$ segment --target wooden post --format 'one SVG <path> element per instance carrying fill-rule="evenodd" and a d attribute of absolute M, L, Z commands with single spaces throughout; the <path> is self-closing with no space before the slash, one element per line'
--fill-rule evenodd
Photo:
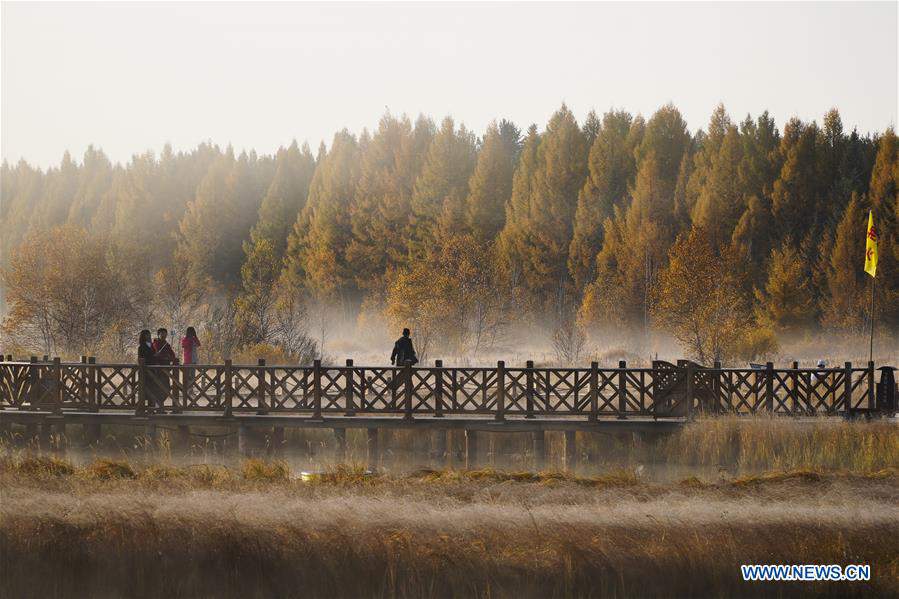
<path fill-rule="evenodd" d="M 88 392 L 88 400 L 90 412 L 99 412 L 99 404 L 98 400 L 99 390 L 99 369 L 96 365 L 96 357 L 89 357 L 88 360 L 88 383 L 89 387 Z"/>
<path fill-rule="evenodd" d="M 712 405 L 708 407 L 712 413 L 717 414 L 721 412 L 720 388 L 721 384 L 722 366 L 721 362 L 717 360 L 713 362 L 713 368 L 714 372 L 712 375 L 712 392 L 713 396 L 712 401 Z"/>
<path fill-rule="evenodd" d="M 78 383 L 78 395 L 77 402 L 79 405 L 84 404 L 89 404 L 89 400 L 87 396 L 88 384 L 87 379 L 88 375 L 87 362 L 87 356 L 83 354 L 80 358 L 79 376 L 77 377 Z"/>
<path fill-rule="evenodd" d="M 479 462 L 478 447 L 478 432 L 467 428 L 465 431 L 465 468 L 468 470 L 476 469 Z"/>
<path fill-rule="evenodd" d="M 577 464 L 576 433 L 575 431 L 565 431 L 565 455 L 564 457 L 565 469 L 568 473 L 573 472 Z"/>
<path fill-rule="evenodd" d="M 36 409 L 40 398 L 39 394 L 40 392 L 39 372 L 37 364 L 38 357 L 34 356 L 30 356 L 29 375 L 29 403 L 33 409 Z"/>
<path fill-rule="evenodd" d="M 692 420 L 694 416 L 693 379 L 694 375 L 694 370 L 693 363 L 688 361 L 686 365 L 685 397 L 684 398 L 686 415 L 688 419 Z"/>
<path fill-rule="evenodd" d="M 446 465 L 447 455 L 447 429 L 438 429 L 433 431 L 431 440 L 432 444 L 431 458 L 433 466 L 440 468 L 444 467 Z"/>
<path fill-rule="evenodd" d="M 534 363 L 531 359 L 526 362 L 526 388 L 525 392 L 526 396 L 526 419 L 532 419 L 536 418 L 534 411 Z"/>
<path fill-rule="evenodd" d="M 867 370 L 867 379 L 868 387 L 867 391 L 868 403 L 868 410 L 872 412 L 875 410 L 876 404 L 875 384 L 874 377 L 874 362 L 869 360 Z"/>
<path fill-rule="evenodd" d="M 535 469 L 539 471 L 545 469 L 546 465 L 545 431 L 541 429 L 533 432 L 532 435 L 533 450 L 535 463 Z"/>
<path fill-rule="evenodd" d="M 345 416 L 355 416 L 354 395 L 354 361 L 351 359 L 347 359 L 346 362 L 345 385 L 345 397 L 346 409 Z"/>
<path fill-rule="evenodd" d="M 627 419 L 626 412 L 627 407 L 626 398 L 626 367 L 627 369 L 626 361 L 620 360 L 618 366 L 619 370 L 618 375 L 618 419 Z"/>
<path fill-rule="evenodd" d="M 435 360 L 435 412 L 434 417 L 441 418 L 444 416 L 443 411 L 444 410 L 443 403 L 443 365 L 442 360 Z M 444 433 L 444 444 L 446 440 Z"/>
<path fill-rule="evenodd" d="M 765 386 L 766 385 L 765 393 L 766 411 L 770 414 L 774 414 L 774 366 L 772 362 L 766 362 Z"/>
<path fill-rule="evenodd" d="M 250 457 L 252 453 L 250 438 L 250 432 L 248 424 L 241 422 L 238 427 L 238 448 L 239 454 L 243 457 Z"/>
<path fill-rule="evenodd" d="M 496 397 L 497 407 L 495 417 L 495 421 L 504 421 L 505 417 L 505 365 L 504 361 L 497 361 L 497 390 Z"/>
<path fill-rule="evenodd" d="M 379 429 L 375 428 L 367 428 L 367 448 L 368 466 L 369 470 L 376 471 L 379 466 L 380 460 Z"/>
<path fill-rule="evenodd" d="M 313 419 L 322 419 L 322 398 L 321 375 L 321 359 L 317 359 L 313 361 Z"/>
<path fill-rule="evenodd" d="M 224 372 L 225 382 L 224 415 L 226 417 L 232 417 L 233 413 L 233 374 L 232 359 L 225 359 Z"/>
<path fill-rule="evenodd" d="M 52 411 L 57 414 L 61 414 L 64 397 L 62 378 L 61 360 L 58 356 L 53 359 L 53 375 L 54 391 L 53 395 L 54 405 Z"/>
<path fill-rule="evenodd" d="M 259 358 L 257 364 L 257 387 L 256 391 L 257 401 L 257 415 L 263 415 L 267 414 L 266 399 L 266 391 L 265 372 L 266 360 L 262 358 Z"/>
<path fill-rule="evenodd" d="M 51 450 L 52 430 L 52 426 L 48 420 L 42 419 L 40 423 L 39 434 L 39 449 L 42 451 Z"/>
<path fill-rule="evenodd" d="M 158 447 L 157 424 L 152 420 L 148 420 L 144 427 L 144 435 L 146 439 L 151 450 L 156 450 Z"/>
<path fill-rule="evenodd" d="M 272 446 L 272 451 L 274 455 L 279 456 L 283 455 L 285 442 L 285 431 L 284 427 L 275 426 L 277 427 L 273 427 L 271 444 Z"/>
<path fill-rule="evenodd" d="M 29 422 L 25 424 L 26 429 L 25 438 L 26 444 L 33 446 L 37 442 L 39 446 L 40 441 L 38 433 L 38 424 L 34 422 Z"/>
<path fill-rule="evenodd" d="M 190 450 L 190 429 L 189 425 L 179 425 L 177 428 L 177 434 L 176 438 L 177 442 L 177 446 L 180 451 L 189 452 Z"/>
<path fill-rule="evenodd" d="M 412 399 L 412 388 L 413 384 L 412 377 L 412 365 L 411 360 L 406 360 L 403 366 L 404 382 L 404 420 L 409 421 L 413 420 Z"/>
<path fill-rule="evenodd" d="M 346 428 L 335 428 L 333 431 L 336 443 L 335 446 L 335 451 L 334 458 L 337 463 L 346 463 L 346 457 L 347 444 L 346 435 Z"/>
<path fill-rule="evenodd" d="M 790 389 L 792 401 L 793 413 L 795 414 L 801 406 L 799 399 L 799 375 L 798 370 L 799 366 L 798 361 L 792 361 L 792 371 L 790 379 Z"/>
<path fill-rule="evenodd" d="M 844 403 L 847 416 L 851 416 L 852 412 L 852 366 L 851 362 L 845 362 L 844 367 Z"/>
<path fill-rule="evenodd" d="M 183 381 L 186 380 L 184 376 L 183 370 L 180 366 L 180 359 L 176 358 L 173 366 L 171 370 L 172 374 L 171 378 L 172 398 L 172 413 L 177 414 L 182 413 L 181 407 L 182 401 Z"/>
<path fill-rule="evenodd" d="M 589 380 L 589 406 L 590 412 L 588 418 L 589 421 L 594 422 L 598 419 L 598 362 L 594 361 L 591 362 Z"/>

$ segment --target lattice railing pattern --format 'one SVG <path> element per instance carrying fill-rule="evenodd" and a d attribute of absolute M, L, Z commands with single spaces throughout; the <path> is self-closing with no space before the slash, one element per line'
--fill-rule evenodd
<path fill-rule="evenodd" d="M 788 368 L 706 368 L 655 362 L 652 368 L 600 368 L 594 363 L 588 368 L 509 367 L 500 362 L 496 367 L 424 367 L 332 365 L 295 366 L 239 365 L 143 366 L 127 364 L 68 363 L 45 361 L 20 362 L 0 360 L 0 408 L 35 410 L 141 410 L 152 408 L 181 411 L 333 414 L 490 415 L 497 417 L 575 417 L 682 416 L 701 411 L 742 414 L 831 415 L 874 408 L 874 367 L 814 369 Z"/>

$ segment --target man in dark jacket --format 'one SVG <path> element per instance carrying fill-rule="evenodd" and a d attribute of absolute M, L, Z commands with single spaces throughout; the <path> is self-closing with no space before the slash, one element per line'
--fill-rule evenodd
<path fill-rule="evenodd" d="M 157 331 L 157 338 L 153 340 L 152 346 L 153 356 L 153 364 L 164 366 L 174 365 L 177 359 L 173 349 L 167 340 L 167 329 L 160 327 Z M 164 403 L 171 391 L 171 380 L 168 371 L 163 369 L 155 369 L 154 376 L 157 389 L 154 405 L 158 413 L 164 413 Z"/>
<path fill-rule="evenodd" d="M 414 364 L 418 362 L 410 335 L 410 329 L 404 328 L 401 337 L 395 342 L 391 357 L 391 365 L 404 366 L 407 360 Z M 400 372 L 394 377 L 390 383 L 391 389 L 396 390 L 405 382 L 405 378 L 404 372 Z"/>
<path fill-rule="evenodd" d="M 391 365 L 395 364 L 399 366 L 403 366 L 407 360 L 411 361 L 414 366 L 418 361 L 410 335 L 410 330 L 407 328 L 403 328 L 402 335 L 395 343 L 391 356 Z"/>

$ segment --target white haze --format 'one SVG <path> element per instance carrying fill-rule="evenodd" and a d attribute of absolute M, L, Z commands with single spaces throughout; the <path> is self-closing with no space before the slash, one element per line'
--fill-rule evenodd
<path fill-rule="evenodd" d="M 265 3 L 2 3 L 2 159 L 14 162 L 23 158 L 42 168 L 57 163 L 66 149 L 78 160 L 89 143 L 102 148 L 115 161 L 127 161 L 131 155 L 171 143 L 177 151 L 207 140 L 268 154 L 295 138 L 315 146 L 345 126 L 356 132 L 373 127 L 387 108 L 394 113 L 451 115 L 480 134 L 493 118 L 509 118 L 523 126 L 545 122 L 564 100 L 581 119 L 592 107 L 601 112 L 615 106 L 648 115 L 670 100 L 682 111 L 692 129 L 703 127 L 719 101 L 737 118 L 769 109 L 780 125 L 792 116 L 819 121 L 829 108 L 838 107 L 848 128 L 880 132 L 897 120 L 897 3 L 438 3 Z"/>

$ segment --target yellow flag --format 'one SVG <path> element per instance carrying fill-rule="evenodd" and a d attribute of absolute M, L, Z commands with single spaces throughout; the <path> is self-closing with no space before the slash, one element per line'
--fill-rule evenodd
<path fill-rule="evenodd" d="M 866 239 L 865 264 L 864 271 L 874 278 L 875 276 L 878 259 L 877 238 L 877 231 L 874 225 L 873 216 L 873 211 L 869 211 L 869 219 L 867 228 Z"/>

